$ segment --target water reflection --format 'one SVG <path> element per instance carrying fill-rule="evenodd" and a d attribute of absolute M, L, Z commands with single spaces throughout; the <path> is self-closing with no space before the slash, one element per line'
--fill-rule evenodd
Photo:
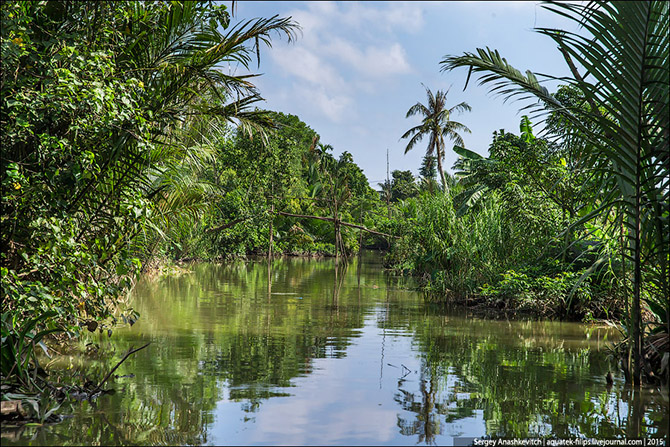
<path fill-rule="evenodd" d="M 134 355 L 119 368 L 117 375 L 136 374 L 131 378 L 118 378 L 113 385 L 119 391 L 96 402 L 76 404 L 71 420 L 49 427 L 27 427 L 19 431 L 3 430 L 3 444 L 223 444 L 450 444 L 457 436 L 524 437 L 528 436 L 599 437 L 667 436 L 668 393 L 647 389 L 639 394 L 624 386 L 619 376 L 610 390 L 603 379 L 609 368 L 606 349 L 614 334 L 611 330 L 569 323 L 484 321 L 423 304 L 422 298 L 382 272 L 376 256 L 336 267 L 332 260 L 298 259 L 194 265 L 192 274 L 139 283 L 135 291 L 135 306 L 143 316 L 135 326 L 111 338 L 94 340 L 121 357 L 130 346 L 152 341 L 152 346 Z M 62 367 L 84 368 L 101 367 L 100 363 L 71 358 Z"/>
<path fill-rule="evenodd" d="M 437 435 L 468 436 L 469 432 L 453 430 L 459 420 L 478 419 L 485 421 L 485 434 L 494 437 L 523 437 L 548 436 L 562 438 L 581 436 L 600 438 L 667 436 L 668 416 L 668 399 L 652 389 L 646 389 L 636 395 L 634 390 L 618 382 L 613 389 L 606 386 L 604 376 L 609 367 L 603 351 L 606 333 L 590 341 L 578 341 L 578 333 L 584 337 L 583 326 L 554 323 L 500 323 L 496 331 L 492 322 L 429 318 L 418 321 L 414 327 L 422 358 L 420 378 L 412 390 L 400 384 L 395 399 L 407 411 L 413 413 L 411 418 L 399 417 L 398 424 L 403 433 L 418 436 L 419 441 L 433 442 Z M 481 325 L 489 325 L 487 331 Z"/>

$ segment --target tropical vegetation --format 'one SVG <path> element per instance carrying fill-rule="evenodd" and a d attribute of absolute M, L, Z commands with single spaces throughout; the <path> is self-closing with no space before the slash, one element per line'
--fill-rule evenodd
<path fill-rule="evenodd" d="M 397 170 L 375 191 L 347 147 L 339 154 L 297 115 L 258 108 L 262 97 L 253 82 L 256 74 L 240 75 L 223 67 L 235 63 L 251 72 L 275 39 L 296 40 L 300 26 L 290 18 L 237 19 L 223 4 L 210 1 L 56 2 L 7 1 L 0 6 L 2 24 L 1 125 L 2 212 L 1 216 L 2 358 L 3 399 L 17 396 L 35 403 L 37 418 L 45 422 L 52 413 L 36 396 L 51 389 L 37 357 L 57 337 L 75 337 L 86 331 L 112 335 L 120 324 L 134 324 L 140 314 L 124 299 L 139 274 L 162 264 L 261 255 L 335 256 L 336 264 L 367 247 L 386 249 L 385 266 L 397 274 L 414 275 L 428 302 L 458 304 L 498 314 L 528 314 L 561 319 L 623 321 L 624 340 L 615 349 L 626 378 L 636 384 L 668 380 L 670 351 L 670 177 L 668 35 L 668 2 L 591 2 L 587 4 L 548 2 L 544 7 L 583 26 L 584 35 L 558 29 L 539 28 L 539 33 L 554 40 L 573 76 L 566 78 L 544 76 L 561 84 L 551 93 L 536 73 L 514 69 L 497 51 L 487 48 L 441 59 L 442 72 L 468 68 L 467 86 L 473 75 L 503 98 L 534 99 L 521 119 L 518 132 L 494 131 L 489 148 L 466 148 L 461 134 L 471 130 L 454 115 L 472 110 L 465 101 L 448 108 L 446 91 L 426 89 L 427 102 L 411 105 L 405 118 L 420 117 L 422 122 L 403 133 L 407 152 L 429 139 L 417 179 L 411 170 Z M 297 372 L 272 369 L 280 358 L 258 372 L 285 381 Z M 449 140 L 458 156 L 451 175 L 442 167 Z M 433 390 L 438 380 L 436 370 L 423 370 L 423 385 Z M 301 340 L 291 355 L 303 355 L 310 340 Z M 423 338 L 437 363 L 449 363 Z M 415 331 L 430 339 L 430 330 L 417 321 Z M 400 397 L 402 404 L 414 412 L 409 396 Z M 402 421 L 405 430 L 417 429 L 411 422 Z"/>
<path fill-rule="evenodd" d="M 406 115 L 407 118 L 417 114 L 423 116 L 421 124 L 411 128 L 404 133 L 401 138 L 409 138 L 406 148 L 405 153 L 409 151 L 427 135 L 429 139 L 428 146 L 426 150 L 426 157 L 434 156 L 437 163 L 437 170 L 440 176 L 442 187 L 447 187 L 442 164 L 445 153 L 445 136 L 460 146 L 463 146 L 463 138 L 458 132 L 471 133 L 470 129 L 462 123 L 451 120 L 452 114 L 472 110 L 466 102 L 462 102 L 448 109 L 446 103 L 448 92 L 438 91 L 434 94 L 429 88 L 425 86 L 428 101 L 426 105 L 418 102 L 409 109 Z"/>
<path fill-rule="evenodd" d="M 209 1 L 166 2 L 15 2 L 2 3 L 2 230 L 2 312 L 3 392 L 20 389 L 29 394 L 45 389 L 35 354 L 38 344 L 48 353 L 43 337 L 61 332 L 71 337 L 85 330 L 112 334 L 119 324 L 133 324 L 140 315 L 123 299 L 139 273 L 161 263 L 189 259 L 214 259 L 258 253 L 351 254 L 362 244 L 379 245 L 384 239 L 352 228 L 377 227 L 382 203 L 348 151 L 335 158 L 332 146 L 320 143 L 319 135 L 297 117 L 256 107 L 262 99 L 251 75 L 237 75 L 223 68 L 234 63 L 250 71 L 260 59 L 262 47 L 271 47 L 274 38 L 294 40 L 300 27 L 292 19 L 277 17 L 242 20 L 232 17 L 226 6 Z"/>
<path fill-rule="evenodd" d="M 627 340 L 620 354 L 623 370 L 636 385 L 644 378 L 654 381 L 659 371 L 667 376 L 670 315 L 668 280 L 670 269 L 669 186 L 670 170 L 668 120 L 668 6 L 666 2 L 594 2 L 583 4 L 549 2 L 544 7 L 579 24 L 586 33 L 578 34 L 558 29 L 539 28 L 540 33 L 554 39 L 572 74 L 571 78 L 546 77 L 566 84 L 552 95 L 531 70 L 523 73 L 510 65 L 496 50 L 482 49 L 459 56 L 445 56 L 441 63 L 444 72 L 464 67 L 491 91 L 506 98 L 535 98 L 537 102 L 527 107 L 546 123 L 544 139 L 535 138 L 529 118 L 522 119 L 519 137 L 502 132 L 496 133 L 487 158 L 458 146 L 453 149 L 463 157 L 455 164 L 463 191 L 452 197 L 453 207 L 446 203 L 433 208 L 432 202 L 408 205 L 409 217 L 423 226 L 406 244 L 398 259 L 407 260 L 417 273 L 430 274 L 431 284 L 437 283 L 440 291 L 467 298 L 472 295 L 520 300 L 560 296 L 558 308 L 569 314 L 586 302 L 597 300 L 601 317 L 622 312 Z M 466 226 L 470 247 L 461 250 L 458 244 L 466 244 L 457 236 L 445 243 L 446 235 L 456 234 L 452 222 Z M 509 255 L 502 261 L 490 247 L 507 247 Z M 477 222 L 453 219 L 451 209 L 466 218 L 474 211 Z M 490 246 L 478 232 L 497 232 Z M 434 238 L 436 226 L 446 233 Z M 480 257 L 485 263 L 471 267 Z M 651 314 L 643 323 L 642 312 Z M 520 224 L 510 226 L 510 217 Z M 490 222 L 492 216 L 501 222 Z"/>

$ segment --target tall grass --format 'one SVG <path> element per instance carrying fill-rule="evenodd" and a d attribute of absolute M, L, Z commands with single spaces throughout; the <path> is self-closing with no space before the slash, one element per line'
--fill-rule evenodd
<path fill-rule="evenodd" d="M 518 263 L 536 248 L 532 241 L 514 241 L 519 235 L 504 212 L 502 199 L 494 193 L 477 211 L 458 217 L 453 204 L 453 192 L 435 195 L 425 194 L 415 199 L 410 199 L 401 204 L 400 210 L 404 217 L 399 233 L 405 235 L 395 245 L 387 260 L 390 265 L 397 270 L 411 271 L 420 276 L 427 291 L 446 294 L 449 299 L 463 299 L 476 292 L 480 286 L 495 281 L 505 271 Z"/>
<path fill-rule="evenodd" d="M 385 260 L 394 271 L 416 275 L 429 300 L 459 303 L 485 303 L 516 311 L 527 311 L 545 316 L 577 319 L 610 318 L 620 310 L 620 294 L 613 289 L 606 271 L 592 273 L 585 282 L 580 279 L 587 269 L 581 263 L 563 259 L 560 237 L 560 221 L 554 217 L 561 212 L 542 202 L 532 203 L 512 200 L 508 194 L 495 191 L 466 214 L 459 216 L 453 199 L 458 195 L 458 187 L 436 195 L 426 194 L 405 201 L 399 204 L 396 234 L 402 235 Z"/>

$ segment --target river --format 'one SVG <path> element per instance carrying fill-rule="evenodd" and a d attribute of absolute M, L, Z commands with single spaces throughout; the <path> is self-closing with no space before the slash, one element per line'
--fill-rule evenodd
<path fill-rule="evenodd" d="M 3 444 L 62 445 L 122 444 L 237 445 L 271 444 L 310 445 L 409 445 L 420 444 L 457 445 L 472 437 L 630 438 L 635 437 L 668 437 L 668 392 L 646 387 L 639 393 L 626 386 L 613 361 L 608 358 L 608 349 L 619 334 L 608 326 L 546 321 L 514 321 L 485 319 L 427 304 L 405 279 L 391 277 L 383 271 L 378 254 L 366 253 L 360 265 L 356 259 L 346 268 L 335 269 L 334 260 L 293 258 L 274 261 L 271 267 L 264 261 L 192 264 L 192 274 L 140 280 L 132 293 L 132 305 L 142 316 L 134 326 L 117 330 L 112 337 L 89 334 L 91 355 L 57 358 L 54 366 L 101 373 L 115 364 L 129 348 L 152 342 L 121 365 L 109 385 L 116 393 L 72 405 L 71 416 L 57 424 L 3 432 Z M 609 369 L 614 373 L 614 386 L 608 389 L 604 378 Z"/>

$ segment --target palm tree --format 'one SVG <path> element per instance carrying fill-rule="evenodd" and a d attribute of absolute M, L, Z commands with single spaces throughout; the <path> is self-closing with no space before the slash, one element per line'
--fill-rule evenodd
<path fill-rule="evenodd" d="M 148 2 L 133 2 L 123 7 L 128 22 L 122 24 L 126 31 L 116 62 L 127 77 L 138 78 L 143 93 L 138 99 L 138 108 L 153 118 L 150 135 L 142 135 L 132 129 L 120 129 L 112 138 L 111 149 L 102 155 L 101 172 L 73 196 L 67 208 L 71 211 L 83 210 L 89 224 L 78 237 L 94 240 L 101 228 L 116 226 L 108 207 L 115 197 L 110 191 L 144 191 L 146 199 L 166 206 L 165 194 L 185 190 L 174 183 L 185 176 L 175 175 L 179 168 L 193 162 L 193 158 L 204 146 L 202 136 L 220 131 L 226 122 L 238 125 L 249 133 L 256 130 L 264 138 L 264 131 L 273 125 L 266 112 L 252 109 L 253 105 L 262 99 L 251 78 L 258 75 L 234 75 L 226 72 L 224 65 L 237 64 L 250 71 L 254 58 L 259 60 L 261 44 L 271 47 L 273 35 L 293 40 L 299 27 L 292 19 L 275 16 L 231 23 L 229 14 L 221 7 L 210 7 L 204 2 L 174 2 L 156 5 Z M 194 141 L 193 129 L 200 128 L 200 134 Z M 174 206 L 182 202 L 173 198 L 168 201 Z"/>
<path fill-rule="evenodd" d="M 586 5 L 549 1 L 543 7 L 580 25 L 589 34 L 585 36 L 558 29 L 539 28 L 538 32 L 552 38 L 557 44 L 572 74 L 572 78 L 547 77 L 569 83 L 588 104 L 588 108 L 562 103 L 541 86 L 535 74 L 529 71 L 524 74 L 507 63 L 497 51 L 477 49 L 477 54 L 467 53 L 461 56 L 446 56 L 441 62 L 443 71 L 463 67 L 469 67 L 469 73 L 481 74 L 480 84 L 492 84 L 491 90 L 508 98 L 517 96 L 538 98 L 537 105 L 529 106 L 540 112 L 550 111 L 572 125 L 573 136 L 583 142 L 580 149 L 584 167 L 599 176 L 600 192 L 593 200 L 593 211 L 574 225 L 579 225 L 590 219 L 600 218 L 608 227 L 611 237 L 622 240 L 623 264 L 632 263 L 632 301 L 629 332 L 633 345 L 633 382 L 639 385 L 643 366 L 643 328 L 641 322 L 641 299 L 645 299 L 651 310 L 664 322 L 666 331 L 670 332 L 670 315 L 668 277 L 670 270 L 670 230 L 667 215 L 670 193 L 669 106 L 668 57 L 669 53 L 668 22 L 669 3 L 662 1 L 638 2 L 590 2 Z M 580 73 L 573 59 L 586 69 L 586 74 Z"/>
<path fill-rule="evenodd" d="M 445 151 L 445 136 L 460 146 L 464 146 L 463 138 L 457 132 L 464 132 L 471 133 L 470 129 L 461 123 L 450 120 L 453 113 L 464 111 L 471 111 L 471 107 L 467 103 L 463 102 L 449 109 L 446 109 L 446 100 L 448 92 L 437 91 L 435 95 L 425 85 L 428 101 L 428 106 L 418 102 L 407 111 L 406 118 L 419 114 L 424 117 L 421 124 L 410 129 L 402 135 L 401 139 L 410 138 L 405 150 L 405 154 L 410 150 L 427 135 L 430 139 L 426 152 L 426 156 L 436 156 L 438 169 L 443 187 L 446 191 L 446 181 L 442 167 L 442 161 Z"/>

